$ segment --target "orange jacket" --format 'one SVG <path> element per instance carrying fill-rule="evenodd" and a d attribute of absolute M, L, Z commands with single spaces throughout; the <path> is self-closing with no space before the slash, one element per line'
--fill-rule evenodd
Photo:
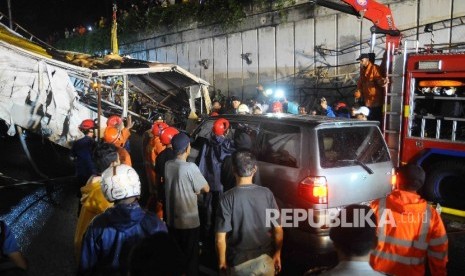
<path fill-rule="evenodd" d="M 115 147 L 117 148 L 117 152 L 119 156 L 120 162 L 121 164 L 125 164 L 129 166 L 132 166 L 132 163 L 131 158 L 129 152 L 125 149 L 121 147 Z"/>
<path fill-rule="evenodd" d="M 448 260 L 447 254 L 448 250 L 448 241 L 444 225 L 438 212 L 430 206 L 418 194 L 406 191 L 394 190 L 387 198 L 374 201 L 371 206 L 378 218 L 378 226 L 377 230 L 378 240 L 377 246 L 370 256 L 370 264 L 375 270 L 392 275 L 405 275 L 412 276 L 425 274 L 425 264 L 427 259 L 430 267 L 431 275 L 447 275 L 446 265 Z"/>
<path fill-rule="evenodd" d="M 156 136 L 151 138 L 151 140 L 147 143 L 145 151 L 145 157 L 146 171 L 148 178 L 149 186 L 149 190 L 152 194 L 154 192 L 154 188 L 156 184 L 156 178 L 155 169 L 154 169 L 156 157 L 166 148 L 166 146 L 162 144 L 159 137 L 157 136 Z"/>
<path fill-rule="evenodd" d="M 366 67 L 361 67 L 360 77 L 357 84 L 357 88 L 361 93 L 365 103 L 366 107 L 379 107 L 383 105 L 383 94 L 384 90 L 382 86 L 384 85 L 384 79 L 381 73 L 381 70 L 379 66 L 370 62 Z"/>

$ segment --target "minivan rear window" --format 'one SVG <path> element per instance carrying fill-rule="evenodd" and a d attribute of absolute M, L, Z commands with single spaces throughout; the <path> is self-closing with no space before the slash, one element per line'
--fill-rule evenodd
<path fill-rule="evenodd" d="M 291 167 L 298 167 L 299 163 L 301 149 L 301 131 L 299 127 L 295 126 L 279 124 L 263 124 L 262 123 L 258 140 L 257 158 L 260 161 Z"/>
<path fill-rule="evenodd" d="M 325 168 L 342 167 L 351 164 L 361 163 L 364 164 L 370 164 L 389 161 L 390 159 L 389 153 L 379 129 L 376 127 L 367 127 L 362 127 L 341 128 L 323 129 L 318 130 L 318 135 L 320 158 L 320 167 Z"/>

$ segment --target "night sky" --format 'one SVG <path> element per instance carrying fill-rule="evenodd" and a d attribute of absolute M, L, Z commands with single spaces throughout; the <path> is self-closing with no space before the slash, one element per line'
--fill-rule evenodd
<path fill-rule="evenodd" d="M 11 0 L 12 10 L 12 16 L 14 21 L 42 40 L 46 40 L 47 36 L 57 31 L 62 37 L 66 26 L 70 30 L 74 27 L 82 24 L 86 26 L 92 25 L 99 20 L 101 15 L 111 19 L 112 4 L 115 0 Z M 8 17 L 7 0 L 0 0 L 0 11 Z M 118 0 L 118 6 L 124 5 L 131 0 Z"/>

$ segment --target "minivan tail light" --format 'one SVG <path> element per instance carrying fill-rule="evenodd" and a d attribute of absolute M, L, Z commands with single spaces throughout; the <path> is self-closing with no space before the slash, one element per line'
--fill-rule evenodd
<path fill-rule="evenodd" d="M 392 190 L 396 189 L 397 187 L 397 176 L 396 172 L 394 168 L 392 168 L 391 175 L 391 186 Z"/>
<path fill-rule="evenodd" d="M 319 176 L 315 177 L 313 176 L 309 176 L 302 180 L 298 185 L 298 195 L 302 198 L 315 204 L 322 204 L 327 203 L 328 194 L 328 190 L 326 178 Z"/>

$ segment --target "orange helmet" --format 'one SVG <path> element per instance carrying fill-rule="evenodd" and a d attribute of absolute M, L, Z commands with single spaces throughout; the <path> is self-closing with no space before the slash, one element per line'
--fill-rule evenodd
<path fill-rule="evenodd" d="M 111 126 L 109 126 L 105 129 L 104 134 L 104 138 L 103 136 L 104 141 L 111 144 L 115 144 L 119 139 L 121 135 L 120 131 L 115 127 Z"/>
<path fill-rule="evenodd" d="M 163 130 L 169 127 L 169 125 L 163 122 L 155 122 L 152 127 L 152 133 L 155 137 L 160 136 Z"/>
<path fill-rule="evenodd" d="M 220 136 L 220 135 L 224 135 L 228 129 L 230 124 L 228 120 L 223 118 L 219 118 L 214 122 L 212 130 L 214 134 Z"/>
<path fill-rule="evenodd" d="M 171 140 L 175 135 L 179 133 L 179 132 L 176 128 L 172 127 L 168 127 L 164 129 L 163 129 L 161 134 L 160 136 L 160 140 L 162 144 L 167 145 L 171 143 Z"/>
<path fill-rule="evenodd" d="M 273 103 L 272 108 L 272 112 L 274 113 L 278 113 L 283 111 L 283 106 L 281 102 L 277 101 Z"/>
<path fill-rule="evenodd" d="M 87 120 L 83 120 L 79 127 L 79 129 L 84 130 L 89 130 L 95 128 L 95 122 L 91 119 L 85 119 Z"/>
<path fill-rule="evenodd" d="M 116 115 L 113 115 L 109 117 L 107 121 L 107 126 L 109 126 L 114 127 L 119 125 L 123 123 L 122 119 L 120 119 L 122 118 Z"/>

